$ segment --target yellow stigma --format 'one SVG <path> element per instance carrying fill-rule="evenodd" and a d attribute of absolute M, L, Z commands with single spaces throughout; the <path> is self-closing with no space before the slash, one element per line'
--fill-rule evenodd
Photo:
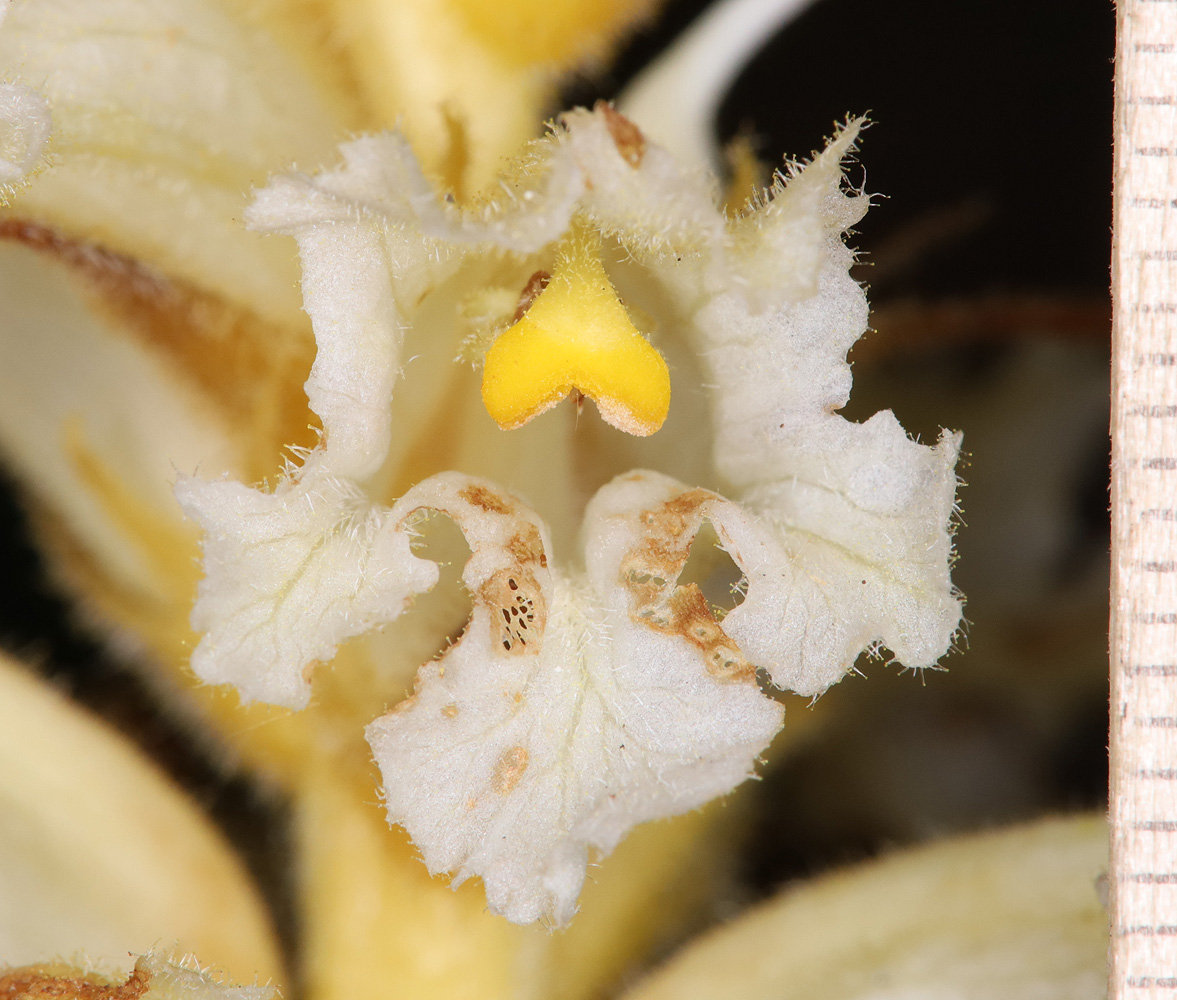
<path fill-rule="evenodd" d="M 594 400 L 604 420 L 621 430 L 641 437 L 657 432 L 667 417 L 670 398 L 669 370 L 664 360 L 634 326 L 601 264 L 599 234 L 581 227 L 574 227 L 559 246 L 552 275 L 528 307 L 525 298 L 545 277 L 538 272 L 525 290 L 522 316 L 494 342 L 485 357 L 482 391 L 483 402 L 493 419 L 504 429 L 515 429 L 559 402 L 575 389 Z"/>

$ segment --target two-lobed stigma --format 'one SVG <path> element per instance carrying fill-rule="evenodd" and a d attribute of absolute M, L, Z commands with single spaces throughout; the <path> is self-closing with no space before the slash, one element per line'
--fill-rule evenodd
<path fill-rule="evenodd" d="M 515 429 L 553 406 L 575 390 L 595 400 L 603 419 L 624 432 L 645 437 L 660 429 L 667 416 L 670 398 L 669 370 L 664 359 L 633 324 L 603 268 L 599 233 L 584 226 L 573 226 L 558 247 L 552 276 L 520 318 L 495 341 L 485 356 L 481 398 L 493 419 L 504 429 Z"/>

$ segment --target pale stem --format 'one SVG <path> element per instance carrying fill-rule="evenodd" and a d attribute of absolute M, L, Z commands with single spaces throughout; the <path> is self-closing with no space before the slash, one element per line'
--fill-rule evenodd
<path fill-rule="evenodd" d="M 679 163 L 719 174 L 722 167 L 715 137 L 716 119 L 721 99 L 748 62 L 782 27 L 805 11 L 816 0 L 724 0 L 707 9 L 666 52 L 634 80 L 616 102 L 618 109 L 674 154 Z"/>

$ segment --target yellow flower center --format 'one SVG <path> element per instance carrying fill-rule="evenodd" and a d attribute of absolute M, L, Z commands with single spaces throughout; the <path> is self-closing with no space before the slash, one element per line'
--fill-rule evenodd
<path fill-rule="evenodd" d="M 671 383 L 666 362 L 634 326 L 601 263 L 599 234 L 589 229 L 574 226 L 558 247 L 552 275 L 517 321 L 496 340 L 485 356 L 482 396 L 489 415 L 504 429 L 516 428 L 553 406 L 575 389 L 595 401 L 603 418 L 618 429 L 642 437 L 656 432 L 668 416 Z M 539 272 L 528 287 L 529 291 L 543 280 Z"/>

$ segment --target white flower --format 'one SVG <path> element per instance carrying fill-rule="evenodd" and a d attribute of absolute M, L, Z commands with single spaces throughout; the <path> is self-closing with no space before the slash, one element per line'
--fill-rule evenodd
<path fill-rule="evenodd" d="M 408 828 L 431 871 L 483 878 L 491 908 L 517 922 L 572 917 L 590 849 L 607 854 L 634 823 L 690 809 L 744 781 L 781 722 L 781 708 L 756 685 L 758 667 L 776 686 L 815 696 L 848 672 L 861 651 L 884 645 L 907 667 L 931 666 L 951 644 L 961 609 L 948 577 L 958 435 L 945 433 L 933 448 L 911 441 L 889 411 L 856 425 L 835 414 L 849 396 L 848 349 L 866 327 L 867 307 L 841 234 L 866 211 L 866 196 L 844 192 L 841 165 L 858 132 L 850 125 L 806 168 L 797 167 L 736 219 L 724 218 L 709 174 L 685 170 L 615 110 L 573 111 L 509 171 L 496 198 L 461 207 L 430 189 L 404 139 L 392 133 L 347 142 L 339 169 L 277 178 L 253 202 L 250 225 L 296 236 L 319 354 L 305 388 L 325 438 L 273 491 L 186 478 L 177 489 L 186 511 L 205 528 L 206 573 L 192 621 L 204 634 L 192 665 L 205 680 L 234 683 L 245 697 L 302 708 L 311 696 L 307 670 L 343 641 L 399 617 L 438 574 L 410 548 L 420 511 L 439 511 L 457 522 L 473 552 L 463 574 L 474 608 L 462 639 L 419 671 L 416 694 L 369 727 L 391 818 Z M 635 451 L 656 471 L 624 472 L 598 489 L 582 518 L 580 563 L 557 563 L 546 519 L 510 489 L 464 471 L 414 477 L 407 457 L 431 426 L 414 383 L 440 387 L 457 352 L 484 362 L 482 398 L 501 426 L 519 426 L 573 391 L 591 395 L 610 424 L 650 438 L 649 444 L 616 434 L 601 469 Z M 719 621 L 697 587 L 676 582 L 704 519 L 747 579 L 745 600 Z M 521 432 L 477 425 L 476 440 L 519 434 L 529 461 L 565 474 L 561 437 L 532 429 L 559 418 L 548 414 Z M 510 484 L 513 453 L 480 448 Z M 669 478 L 668 471 L 722 488 L 724 495 Z M 392 391 L 404 367 L 407 391 Z"/>
<path fill-rule="evenodd" d="M 491 908 L 520 923 L 550 916 L 560 925 L 571 919 L 585 874 L 588 845 L 607 854 L 635 822 L 684 812 L 737 785 L 780 726 L 783 710 L 759 692 L 754 669 L 713 618 L 699 590 L 673 585 L 706 508 L 720 499 L 653 473 L 633 473 L 599 490 L 585 517 L 585 572 L 562 575 L 546 565 L 543 523 L 515 499 L 460 474 L 436 475 L 409 494 L 456 519 L 474 548 L 463 579 L 476 598 L 474 614 L 463 639 L 436 661 L 422 667 L 415 694 L 368 728 L 368 736 L 383 771 L 389 816 L 412 832 L 431 871 L 483 876 Z"/>

